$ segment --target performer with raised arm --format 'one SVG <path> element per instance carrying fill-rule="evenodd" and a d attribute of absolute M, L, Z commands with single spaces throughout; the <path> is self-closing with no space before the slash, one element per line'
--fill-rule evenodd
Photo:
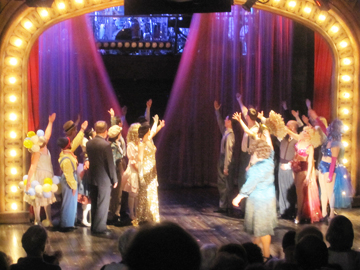
<path fill-rule="evenodd" d="M 333 120 L 327 129 L 314 110 L 310 109 L 309 112 L 309 116 L 316 121 L 316 122 L 327 136 L 327 140 L 323 144 L 321 148 L 322 158 L 319 164 L 319 182 L 321 190 L 321 201 L 322 213 L 325 220 L 335 218 L 334 208 L 346 208 L 351 206 L 352 191 L 353 192 L 349 175 L 346 169 L 342 164 L 345 151 L 344 147 L 341 141 L 343 130 L 343 124 L 341 120 L 337 119 Z M 328 203 L 330 207 L 330 213 L 327 212 L 327 207 Z"/>
<path fill-rule="evenodd" d="M 314 149 L 321 144 L 321 138 L 319 133 L 314 128 L 306 126 L 300 134 L 297 134 L 288 129 L 287 130 L 288 134 L 298 141 L 295 145 L 296 154 L 294 159 L 292 162 L 292 168 L 294 172 L 294 178 L 297 196 L 297 215 L 294 221 L 296 224 L 305 219 L 310 219 L 311 223 L 320 221 L 321 215 L 319 197 L 314 165 Z"/>
<path fill-rule="evenodd" d="M 146 122 L 140 126 L 138 132 L 140 140 L 139 146 L 138 161 L 139 175 L 140 183 L 138 197 L 139 202 L 136 211 L 136 218 L 133 222 L 134 226 L 147 222 L 160 222 L 158 199 L 158 194 L 157 190 L 158 184 L 157 177 L 155 153 L 156 153 L 156 147 L 154 144 L 152 139 L 160 129 L 165 126 L 165 121 L 161 120 L 158 126 L 159 119 L 156 114 L 154 117 L 154 123 L 151 129 L 149 124 Z"/>
<path fill-rule="evenodd" d="M 241 146 L 241 151 L 239 175 L 238 184 L 239 190 L 245 182 L 246 178 L 245 176 L 246 172 L 246 168 L 249 163 L 250 158 L 250 154 L 248 153 L 249 147 L 251 143 L 254 139 L 245 132 L 244 132 L 242 141 Z M 257 133 L 259 129 L 259 125 L 257 121 L 256 121 L 258 116 L 258 112 L 253 108 L 248 109 L 242 102 L 242 98 L 241 94 L 237 93 L 236 98 L 238 102 L 243 116 L 244 116 L 246 123 L 247 126 L 251 132 L 255 134 Z"/>
<path fill-rule="evenodd" d="M 232 207 L 231 202 L 231 196 L 233 188 L 233 180 L 229 176 L 229 166 L 232 158 L 233 148 L 235 141 L 234 133 L 232 129 L 232 120 L 230 115 L 226 116 L 225 121 L 221 118 L 219 110 L 221 106 L 218 101 L 214 101 L 214 107 L 218 125 L 222 136 L 220 147 L 220 155 L 218 163 L 218 174 L 217 183 L 220 197 L 219 200 L 219 208 L 214 212 L 223 213 L 229 213 Z"/>
<path fill-rule="evenodd" d="M 241 119 L 241 114 L 234 114 L 234 119 L 237 119 L 243 126 L 245 132 L 254 138 L 250 148 L 251 157 L 250 162 L 247 168 L 246 181 L 236 198 L 232 202 L 234 206 L 238 206 L 242 199 L 247 197 L 245 216 L 245 230 L 250 234 L 254 235 L 254 243 L 259 245 L 261 242 L 263 249 L 263 253 L 264 257 L 269 258 L 270 254 L 271 235 L 274 235 L 274 229 L 277 225 L 276 208 L 276 200 L 274 180 L 274 152 L 269 131 L 265 125 L 261 125 L 261 131 L 258 135 L 253 133 L 245 124 Z"/>
<path fill-rule="evenodd" d="M 55 202 L 56 200 L 55 196 L 51 189 L 45 195 L 42 188 L 37 188 L 37 186 L 44 186 L 44 180 L 48 178 L 52 179 L 54 175 L 50 152 L 47 147 L 48 142 L 51 137 L 53 124 L 56 118 L 56 114 L 54 113 L 49 116 L 47 127 L 45 131 L 38 130 L 36 136 L 34 132 L 32 138 L 26 138 L 23 145 L 28 149 L 31 154 L 31 164 L 28 173 L 24 197 L 24 201 L 25 201 L 34 207 L 35 220 L 34 224 L 37 225 L 41 223 L 40 212 L 41 207 L 44 207 L 49 226 L 52 226 L 51 217 L 51 204 Z M 33 194 L 28 193 L 32 186 Z M 35 192 L 39 194 L 35 197 Z"/>
<path fill-rule="evenodd" d="M 57 141 L 58 146 L 62 149 L 58 160 L 61 168 L 63 172 L 61 179 L 62 197 L 62 203 L 60 212 L 61 216 L 60 225 L 60 230 L 64 232 L 72 231 L 74 228 L 77 209 L 78 189 L 77 169 L 78 163 L 76 155 L 74 153 L 77 148 L 81 145 L 84 136 L 84 132 L 88 124 L 87 120 L 81 124 L 81 129 L 71 143 L 70 138 L 66 137 L 59 138 Z"/>

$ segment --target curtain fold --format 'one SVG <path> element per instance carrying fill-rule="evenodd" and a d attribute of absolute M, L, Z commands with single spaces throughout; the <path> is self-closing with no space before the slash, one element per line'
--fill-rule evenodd
<path fill-rule="evenodd" d="M 160 185 L 200 186 L 216 183 L 217 171 L 217 161 L 219 154 L 221 134 L 217 125 L 213 106 L 214 100 L 218 100 L 222 105 L 220 111 L 223 117 L 232 113 L 240 109 L 235 97 L 236 93 L 241 93 L 246 106 L 252 105 L 257 108 L 263 110 L 266 114 L 272 109 L 280 113 L 281 100 L 291 101 L 292 20 L 254 9 L 251 13 L 243 11 L 240 6 L 233 6 L 230 13 L 194 14 L 192 21 L 189 35 L 172 90 L 165 115 L 166 125 L 159 135 L 158 144 L 157 165 Z"/>
<path fill-rule="evenodd" d="M 314 108 L 318 114 L 326 118 L 328 122 L 328 124 L 331 119 L 331 109 L 332 99 L 331 92 L 332 82 L 333 60 L 332 53 L 327 43 L 321 35 L 315 32 L 314 45 L 315 46 L 314 51 L 314 96 L 313 103 Z"/>
<path fill-rule="evenodd" d="M 39 86 L 38 95 L 32 93 L 29 109 L 29 122 L 31 113 L 30 108 L 34 110 L 33 118 L 40 123 L 33 125 L 34 129 L 40 128 L 45 129 L 48 122 L 48 116 L 55 111 L 57 115 L 53 128 L 53 132 L 48 147 L 50 151 L 55 174 L 60 174 L 58 160 L 60 149 L 56 144 L 57 139 L 65 135 L 62 127 L 65 122 L 69 120 L 75 121 L 80 116 L 80 123 L 78 129 L 83 121 L 88 120 L 90 129 L 97 120 L 105 120 L 110 125 L 109 108 L 114 108 L 115 112 L 120 115 L 121 110 L 100 55 L 97 51 L 92 30 L 85 15 L 83 15 L 57 24 L 47 30 L 39 37 L 38 58 L 30 59 L 29 66 L 29 72 L 34 73 L 38 64 L 38 82 Z M 35 84 L 36 79 L 34 74 L 30 80 Z M 35 57 L 36 51 L 31 55 Z"/>
<path fill-rule="evenodd" d="M 33 130 L 38 129 L 39 125 L 39 109 L 38 111 L 39 105 L 39 65 L 38 67 L 39 59 L 39 45 L 37 40 L 33 46 L 29 56 L 28 73 L 28 99 L 27 97 L 28 105 L 28 129 Z"/>

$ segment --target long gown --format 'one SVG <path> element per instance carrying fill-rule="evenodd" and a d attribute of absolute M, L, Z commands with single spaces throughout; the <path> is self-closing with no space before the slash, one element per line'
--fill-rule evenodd
<path fill-rule="evenodd" d="M 140 184 L 138 197 L 139 201 L 136 211 L 137 218 L 134 222 L 134 225 L 138 225 L 145 222 L 160 222 L 157 187 L 158 187 L 157 175 L 155 155 L 156 151 L 156 146 L 150 141 L 145 143 L 143 159 L 142 166 L 145 185 Z"/>
<path fill-rule="evenodd" d="M 246 174 L 246 181 L 239 193 L 247 198 L 245 214 L 245 223 L 244 223 L 246 232 L 255 236 L 255 237 L 259 237 L 267 235 L 274 235 L 274 229 L 277 225 L 276 202 L 274 179 L 274 151 L 271 152 L 270 158 L 259 161 L 249 168 Z"/>
<path fill-rule="evenodd" d="M 35 172 L 31 180 L 32 181 L 37 180 L 42 186 L 44 183 L 44 179 L 46 178 L 50 178 L 52 179 L 54 175 L 53 171 L 53 167 L 51 161 L 51 156 L 49 151 L 48 149 L 47 154 L 40 152 L 40 158 L 39 158 Z M 24 196 L 24 200 L 28 203 L 33 206 L 40 206 L 44 207 L 57 201 L 53 192 L 51 192 L 51 197 L 49 198 L 45 198 L 42 196 L 40 197 L 36 195 L 34 200 L 29 195 L 25 193 Z"/>
<path fill-rule="evenodd" d="M 129 193 L 133 193 L 134 197 L 137 196 L 139 189 L 139 175 L 137 170 L 132 165 L 137 164 L 138 148 L 133 142 L 129 142 L 128 145 L 127 149 L 128 163 L 127 167 L 122 177 L 122 181 L 121 183 L 123 186 L 122 190 L 123 190 Z"/>

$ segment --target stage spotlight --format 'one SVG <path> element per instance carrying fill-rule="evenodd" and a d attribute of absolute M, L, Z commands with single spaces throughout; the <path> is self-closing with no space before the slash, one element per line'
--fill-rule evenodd
<path fill-rule="evenodd" d="M 242 5 L 242 7 L 245 11 L 250 12 L 252 7 L 257 1 L 258 0 L 248 0 L 245 2 L 246 3 Z"/>
<path fill-rule="evenodd" d="M 315 4 L 320 8 L 318 9 L 325 11 L 329 11 L 330 9 L 330 0 L 314 0 Z"/>

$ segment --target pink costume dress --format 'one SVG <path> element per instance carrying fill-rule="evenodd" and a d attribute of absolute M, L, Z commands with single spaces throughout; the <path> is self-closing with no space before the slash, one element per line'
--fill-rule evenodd
<path fill-rule="evenodd" d="M 40 152 L 40 157 L 38 161 L 36 169 L 33 176 L 31 180 L 32 181 L 37 180 L 42 186 L 44 183 L 44 179 L 46 178 L 50 178 L 52 179 L 54 175 L 53 171 L 53 167 L 51 161 L 51 156 L 49 151 L 48 149 L 47 154 Z M 29 195 L 25 193 L 24 196 L 24 200 L 28 203 L 33 206 L 42 206 L 44 207 L 57 201 L 53 192 L 51 192 L 51 197 L 49 198 L 45 198 L 42 196 L 35 195 L 35 199 L 31 199 Z"/>
<path fill-rule="evenodd" d="M 297 207 L 302 209 L 299 218 L 309 218 L 312 224 L 314 222 L 319 222 L 322 217 L 320 206 L 319 193 L 316 178 L 314 166 L 311 172 L 310 180 L 307 186 L 305 182 L 307 171 L 309 165 L 307 161 L 300 161 L 296 170 L 293 168 L 295 176 L 294 180 L 296 187 L 297 192 L 297 196 L 301 198 L 298 202 L 302 200 L 302 207 L 298 205 Z M 297 144 L 295 145 L 296 155 L 305 158 L 309 157 L 308 156 L 307 150 L 310 145 L 304 149 L 298 149 Z"/>
<path fill-rule="evenodd" d="M 133 142 L 129 142 L 127 146 L 127 150 L 128 162 L 127 168 L 124 173 L 122 177 L 122 181 L 121 184 L 123 185 L 122 190 L 123 190 L 129 193 L 129 195 L 134 197 L 137 196 L 139 189 L 139 176 L 138 171 L 132 166 L 137 163 L 138 155 L 138 148 Z"/>

